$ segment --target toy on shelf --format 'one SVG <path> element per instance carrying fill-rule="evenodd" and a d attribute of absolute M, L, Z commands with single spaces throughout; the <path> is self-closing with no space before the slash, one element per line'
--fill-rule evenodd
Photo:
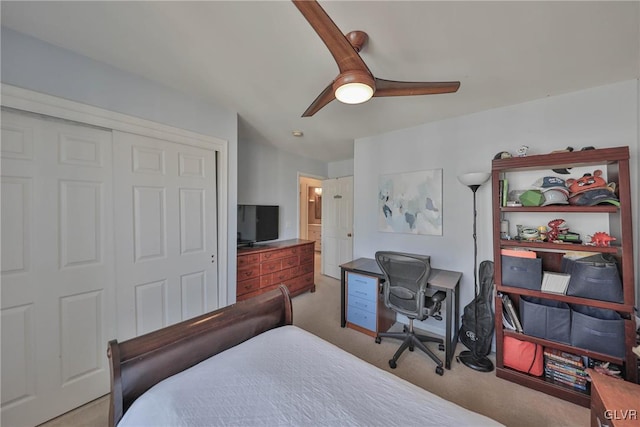
<path fill-rule="evenodd" d="M 566 222 L 562 219 L 554 219 L 548 223 L 549 230 L 547 232 L 547 240 L 550 242 L 554 242 L 558 239 L 558 235 L 563 231 L 567 231 L 568 227 L 566 226 Z"/>
<path fill-rule="evenodd" d="M 591 245 L 601 247 L 609 247 L 611 241 L 615 241 L 616 239 L 617 238 L 611 236 L 608 234 L 604 232 L 596 232 L 591 238 L 589 245 Z"/>
<path fill-rule="evenodd" d="M 525 145 L 522 145 L 517 151 L 517 156 L 520 157 L 526 157 L 529 147 Z"/>

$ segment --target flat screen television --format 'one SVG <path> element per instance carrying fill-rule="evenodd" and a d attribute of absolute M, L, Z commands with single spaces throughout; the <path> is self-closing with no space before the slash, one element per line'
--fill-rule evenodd
<path fill-rule="evenodd" d="M 275 240 L 279 238 L 279 206 L 265 205 L 238 205 L 237 231 L 237 241 L 238 245 L 252 245 L 256 242 Z"/>

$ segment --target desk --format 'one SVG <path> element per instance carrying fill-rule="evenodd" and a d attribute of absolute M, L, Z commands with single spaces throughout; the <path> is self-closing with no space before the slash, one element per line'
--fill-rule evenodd
<path fill-rule="evenodd" d="M 450 370 L 451 362 L 458 340 L 459 322 L 459 295 L 458 288 L 462 273 L 453 271 L 432 268 L 428 281 L 428 286 L 446 292 L 446 334 L 444 342 L 445 346 L 445 368 Z M 375 259 L 365 258 L 360 258 L 341 265 L 341 327 L 345 327 L 346 323 L 346 309 L 345 302 L 346 298 L 345 291 L 346 276 L 347 272 L 352 272 L 375 277 L 382 279 L 381 284 L 384 279 L 384 275 L 380 269 Z"/>

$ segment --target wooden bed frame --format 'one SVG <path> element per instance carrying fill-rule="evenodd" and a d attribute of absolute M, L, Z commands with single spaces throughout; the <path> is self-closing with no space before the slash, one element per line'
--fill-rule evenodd
<path fill-rule="evenodd" d="M 287 287 L 282 285 L 279 288 L 255 297 L 120 343 L 116 339 L 109 342 L 107 352 L 110 361 L 111 381 L 109 425 L 114 427 L 136 399 L 155 384 L 204 360 L 270 329 L 292 324 L 292 309 L 290 296 Z"/>

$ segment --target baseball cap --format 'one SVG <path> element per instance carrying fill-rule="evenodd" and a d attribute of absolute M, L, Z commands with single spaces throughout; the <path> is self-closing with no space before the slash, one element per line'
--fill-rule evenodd
<path fill-rule="evenodd" d="M 555 204 L 569 204 L 567 194 L 561 190 L 551 189 L 543 193 L 544 201 L 541 206 L 545 206 Z"/>
<path fill-rule="evenodd" d="M 558 190 L 564 192 L 568 197 L 569 191 L 567 187 L 564 179 L 558 177 L 552 176 L 546 176 L 539 179 L 534 182 L 532 187 L 541 191 L 544 192 L 551 190 Z"/>
<path fill-rule="evenodd" d="M 523 206 L 539 206 L 544 202 L 544 197 L 540 191 L 536 190 L 528 190 L 521 194 L 519 198 Z"/>
<path fill-rule="evenodd" d="M 614 193 L 607 188 L 596 188 L 579 193 L 569 198 L 569 202 L 571 205 L 584 206 L 594 206 L 599 204 L 608 203 L 616 206 L 620 206 L 620 202 Z"/>

